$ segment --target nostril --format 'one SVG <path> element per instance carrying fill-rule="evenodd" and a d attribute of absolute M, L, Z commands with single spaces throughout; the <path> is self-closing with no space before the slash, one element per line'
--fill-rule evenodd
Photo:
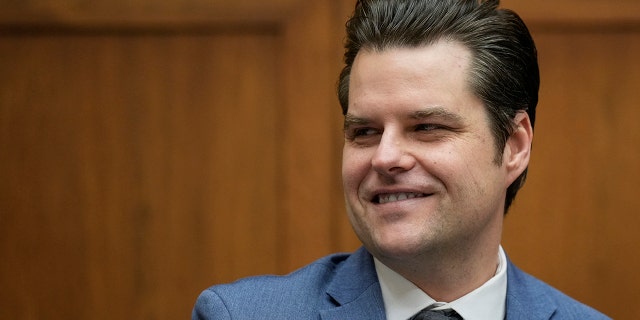
<path fill-rule="evenodd" d="M 390 172 L 394 172 L 401 171 L 405 170 L 403 168 L 399 166 L 394 166 L 396 167 L 392 167 L 387 170 Z"/>

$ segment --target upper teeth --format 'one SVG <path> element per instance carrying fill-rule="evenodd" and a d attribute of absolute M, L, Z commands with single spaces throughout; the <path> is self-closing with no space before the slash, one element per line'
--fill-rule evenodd
<path fill-rule="evenodd" d="M 422 194 L 420 193 L 396 193 L 392 194 L 385 194 L 379 195 L 379 203 L 382 204 L 392 202 L 400 201 L 408 199 L 410 199 L 422 196 Z"/>

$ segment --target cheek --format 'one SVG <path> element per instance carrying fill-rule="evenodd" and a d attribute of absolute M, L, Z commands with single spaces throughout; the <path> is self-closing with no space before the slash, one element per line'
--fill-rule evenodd
<path fill-rule="evenodd" d="M 353 191 L 357 190 L 357 189 L 369 170 L 370 162 L 364 154 L 345 149 L 343 152 L 342 167 L 342 172 L 343 184 L 347 193 Z"/>
<path fill-rule="evenodd" d="M 456 184 L 463 198 L 469 199 L 469 203 L 475 206 L 481 206 L 482 203 L 493 206 L 492 202 L 499 199 L 504 190 L 502 188 L 504 178 L 504 171 L 502 167 L 494 161 L 493 153 L 478 151 L 474 153 L 475 157 L 468 157 L 463 161 L 460 162 L 457 168 Z"/>
<path fill-rule="evenodd" d="M 431 150 L 428 157 L 423 157 L 421 162 L 428 172 L 444 184 L 449 188 L 456 190 L 460 188 L 481 188 L 484 180 L 493 178 L 499 170 L 498 166 L 494 161 L 494 156 L 493 149 L 475 144 L 461 144 L 459 145 L 448 145 L 436 150 Z"/>

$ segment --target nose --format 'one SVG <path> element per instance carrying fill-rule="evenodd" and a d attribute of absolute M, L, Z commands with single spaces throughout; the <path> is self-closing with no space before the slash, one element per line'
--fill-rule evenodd
<path fill-rule="evenodd" d="M 371 160 L 372 168 L 381 175 L 391 176 L 410 170 L 415 164 L 416 160 L 410 153 L 408 147 L 408 143 L 401 135 L 392 133 L 385 131 L 383 134 L 375 152 Z"/>

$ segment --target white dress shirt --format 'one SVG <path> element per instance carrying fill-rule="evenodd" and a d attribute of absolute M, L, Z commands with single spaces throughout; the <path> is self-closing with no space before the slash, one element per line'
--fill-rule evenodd
<path fill-rule="evenodd" d="M 412 283 L 374 258 L 376 271 L 379 279 L 386 312 L 386 319 L 391 320 L 406 320 L 424 308 L 433 304 L 439 305 L 436 309 L 453 309 L 466 320 L 503 320 L 505 315 L 507 280 L 507 267 L 506 256 L 502 247 L 500 245 L 498 255 L 498 267 L 494 276 L 477 289 L 454 301 L 447 303 L 436 301 Z"/>

